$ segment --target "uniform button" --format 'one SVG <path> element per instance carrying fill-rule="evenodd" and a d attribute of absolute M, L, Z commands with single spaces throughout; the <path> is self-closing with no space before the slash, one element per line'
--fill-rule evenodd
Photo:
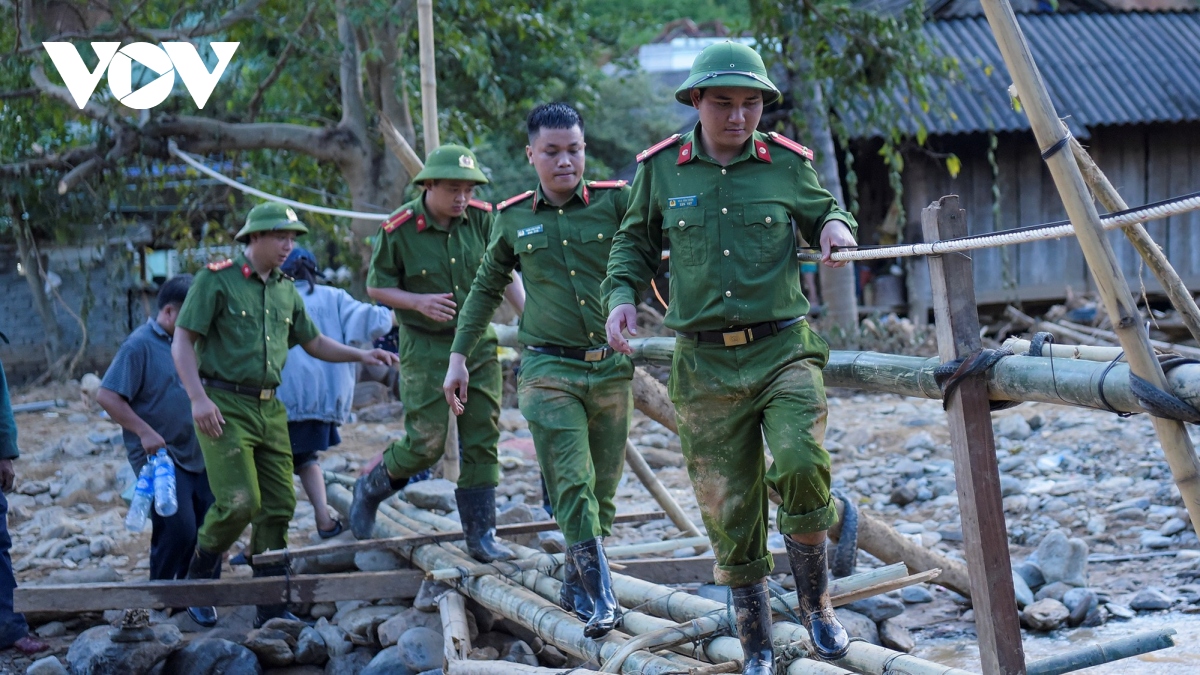
<path fill-rule="evenodd" d="M 727 174 L 727 170 L 723 168 L 721 170 L 721 174 L 723 175 Z"/>
<path fill-rule="evenodd" d="M 678 223 L 679 226 L 683 226 L 685 225 L 685 221 L 683 220 L 678 221 Z"/>
<path fill-rule="evenodd" d="M 244 311 L 242 311 L 241 314 L 242 316 L 246 316 L 246 312 Z"/>
<path fill-rule="evenodd" d="M 576 271 L 575 270 L 571 270 L 570 273 L 571 276 L 575 276 L 576 275 Z"/>
<path fill-rule="evenodd" d="M 723 251 L 723 253 L 725 256 L 729 256 L 730 254 L 730 250 L 727 249 Z"/>
<path fill-rule="evenodd" d="M 456 259 L 452 257 L 450 260 L 451 265 L 456 263 Z"/>
<path fill-rule="evenodd" d="M 730 291 L 726 291 L 725 294 L 726 297 L 731 297 L 732 293 Z"/>
<path fill-rule="evenodd" d="M 270 337 L 268 336 L 266 336 L 266 340 L 269 341 L 270 339 Z"/>
<path fill-rule="evenodd" d="M 582 306 L 586 305 L 586 300 L 580 300 L 580 305 Z"/>
<path fill-rule="evenodd" d="M 422 275 L 427 275 L 427 270 L 424 270 L 424 268 L 421 272 Z"/>
<path fill-rule="evenodd" d="M 533 247 L 532 244 L 527 244 L 527 248 L 528 250 L 532 250 Z"/>
<path fill-rule="evenodd" d="M 602 233 L 597 235 L 599 240 L 603 240 L 604 239 L 604 235 Z"/>
<path fill-rule="evenodd" d="M 564 214 L 564 210 L 563 209 L 559 209 L 558 212 L 559 215 L 563 215 Z"/>
<path fill-rule="evenodd" d="M 265 313 L 269 314 L 269 309 L 264 309 Z"/>
<path fill-rule="evenodd" d="M 722 214 L 726 214 L 728 213 L 728 209 L 724 207 L 721 210 Z"/>
<path fill-rule="evenodd" d="M 459 290 L 460 289 L 459 285 L 456 284 L 455 286 L 455 290 Z"/>
<path fill-rule="evenodd" d="M 765 223 L 769 224 L 772 223 L 772 217 L 768 216 L 765 219 Z"/>
<path fill-rule="evenodd" d="M 568 244 L 568 240 L 562 240 L 562 244 L 563 246 L 567 246 Z"/>
<path fill-rule="evenodd" d="M 593 338 L 594 337 L 594 333 L 593 332 L 589 332 L 589 338 Z"/>

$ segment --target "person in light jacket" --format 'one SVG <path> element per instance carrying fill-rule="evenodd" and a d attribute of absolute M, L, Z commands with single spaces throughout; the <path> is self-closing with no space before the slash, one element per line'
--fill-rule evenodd
<path fill-rule="evenodd" d="M 324 481 L 317 457 L 318 452 L 341 443 L 337 427 L 349 418 L 355 388 L 357 371 L 354 364 L 330 363 L 316 360 L 297 347 L 290 350 L 277 395 L 287 408 L 289 436 L 294 457 L 294 471 L 299 477 L 314 511 L 318 534 L 323 538 L 332 538 L 345 529 L 328 508 Z M 316 283 L 319 273 L 316 259 L 310 251 L 296 246 L 280 269 L 292 278 L 310 317 L 324 335 L 344 344 L 360 343 L 368 345 L 391 329 L 394 321 L 391 309 L 357 301 L 344 290 Z"/>

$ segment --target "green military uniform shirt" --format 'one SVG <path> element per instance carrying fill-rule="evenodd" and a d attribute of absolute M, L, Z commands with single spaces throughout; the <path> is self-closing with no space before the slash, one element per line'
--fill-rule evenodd
<path fill-rule="evenodd" d="M 670 238 L 670 298 L 664 324 L 673 330 L 690 332 L 719 330 L 725 327 L 791 319 L 806 314 L 810 308 L 801 288 L 792 221 L 807 242 L 816 242 L 825 223 L 836 218 L 846 222 L 853 233 L 858 227 L 852 215 L 838 207 L 833 197 L 821 186 L 809 161 L 811 151 L 779 135 L 755 132 L 743 153 L 723 168 L 701 150 L 699 125 L 690 133 L 670 138 L 641 154 L 627 214 L 612 246 L 604 289 L 609 311 L 621 304 L 635 304 L 659 266 L 664 232 Z"/>
<path fill-rule="evenodd" d="M 242 253 L 236 259 L 211 264 L 197 274 L 178 317 L 177 325 L 201 336 L 195 346 L 200 376 L 246 386 L 269 389 L 277 387 L 281 381 L 281 373 L 290 347 L 307 343 L 320 336 L 290 278 L 273 268 L 265 283 Z"/>
<path fill-rule="evenodd" d="M 518 334 L 520 343 L 532 346 L 555 346 L 585 349 L 604 344 L 606 313 L 600 295 L 600 285 L 605 277 L 608 256 L 617 227 L 625 215 L 630 191 L 624 181 L 581 181 L 573 197 L 559 208 L 546 201 L 541 187 L 500 203 L 492 239 L 460 316 L 459 329 L 451 351 L 468 355 L 487 327 L 515 267 L 522 272 L 527 299 Z"/>
<path fill-rule="evenodd" d="M 492 226 L 492 207 L 488 203 L 472 199 L 463 215 L 451 220 L 448 226 L 440 226 L 426 211 L 422 195 L 404 205 L 385 220 L 374 242 L 367 285 L 374 288 L 398 288 L 412 293 L 427 294 L 451 293 L 458 308 L 462 308 L 486 249 Z M 399 322 L 423 332 L 441 334 L 454 332 L 459 314 L 445 322 L 435 321 L 415 310 L 396 310 Z"/>

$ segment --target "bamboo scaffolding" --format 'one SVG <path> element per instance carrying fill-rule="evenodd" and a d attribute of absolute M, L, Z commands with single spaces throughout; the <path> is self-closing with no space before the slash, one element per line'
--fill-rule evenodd
<path fill-rule="evenodd" d="M 1074 323 L 1060 318 L 1057 323 L 1065 327 L 1090 337 L 1094 340 L 1115 341 L 1118 337 L 1111 331 Z M 1192 358 L 1200 358 L 1200 349 L 1175 344 L 1157 340 L 1149 340 L 1149 344 L 1156 349 L 1173 352 Z"/>
<path fill-rule="evenodd" d="M 1150 236 L 1141 222 L 1122 228 L 1132 245 L 1155 276 L 1194 340 L 1200 341 L 1200 310 L 1191 294 L 1171 264 L 1166 255 Z M 1072 154 L 1090 190 L 1100 203 L 1111 212 L 1125 211 L 1129 206 L 1076 138 L 1070 137 L 1069 143 Z"/>
<path fill-rule="evenodd" d="M 1131 371 L 1158 388 L 1168 388 L 1169 384 L 1153 352 L 1130 291 L 1101 225 L 1098 213 L 1088 194 L 1079 166 L 1071 155 L 1061 152 L 1051 152 L 1045 160 L 1053 178 L 1115 332 L 1125 350 Z M 1027 115 L 1039 147 L 1050 152 L 1069 141 L 1008 0 L 981 0 L 982 7 Z M 1182 422 L 1154 416 L 1152 420 L 1165 456 L 1190 517 L 1194 532 L 1200 532 L 1200 459 Z"/>
<path fill-rule="evenodd" d="M 448 668 L 451 663 L 467 659 L 472 647 L 470 637 L 469 627 L 467 622 L 464 598 L 460 593 L 452 590 L 447 590 L 437 597 L 437 604 L 441 621 L 444 643 L 444 666 Z"/>
<path fill-rule="evenodd" d="M 1027 675 L 1057 675 L 1130 657 L 1175 646 L 1175 640 L 1171 637 L 1177 633 L 1173 628 L 1168 628 L 1155 631 L 1145 632 L 1072 650 L 1028 664 Z"/>
<path fill-rule="evenodd" d="M 434 28 L 432 0 L 417 0 L 418 18 L 420 85 L 421 89 L 423 124 L 423 132 L 426 157 L 440 145 L 438 123 L 437 86 L 436 77 Z"/>
<path fill-rule="evenodd" d="M 1048 359 L 1051 355 L 1055 358 L 1076 359 L 1106 362 L 1112 361 L 1123 355 L 1123 351 L 1118 347 L 1112 347 L 1077 345 L 1063 345 L 1051 343 L 1042 346 L 1042 355 Z M 1027 355 L 1031 345 L 1031 340 L 1010 337 L 1001 345 L 1019 355 Z"/>
<path fill-rule="evenodd" d="M 520 571 L 533 569 L 545 573 L 551 573 L 564 562 L 565 554 L 561 553 L 551 554 L 543 553 L 536 556 L 513 561 L 497 561 L 490 563 L 480 564 L 464 569 L 457 568 L 433 570 L 428 573 L 427 578 L 436 581 L 446 581 L 490 574 L 506 576 Z M 708 538 L 704 535 L 682 539 L 676 539 L 630 545 L 605 547 L 606 554 L 610 560 L 618 560 L 626 557 L 674 550 L 679 548 L 708 545 Z"/>
<path fill-rule="evenodd" d="M 627 439 L 625 458 L 628 465 L 675 525 L 681 532 L 693 538 L 704 536 L 658 479 L 640 452 L 632 442 Z M 707 538 L 704 544 L 697 546 L 702 550 L 707 547 Z"/>

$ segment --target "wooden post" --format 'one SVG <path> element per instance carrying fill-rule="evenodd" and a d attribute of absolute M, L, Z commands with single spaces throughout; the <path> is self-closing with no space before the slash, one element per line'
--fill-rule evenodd
<path fill-rule="evenodd" d="M 1045 160 L 1049 168 L 1110 319 L 1130 366 L 1130 371 L 1161 389 L 1168 390 L 1167 381 L 1150 344 L 1133 299 L 1088 193 L 1078 165 L 1066 145 L 1068 139 L 1013 12 L 1008 0 L 981 0 L 982 6 L 1028 118 L 1039 147 L 1045 152 L 1058 148 Z M 1153 416 L 1152 421 L 1176 483 L 1190 516 L 1195 531 L 1200 532 L 1200 461 L 1182 422 Z"/>
<path fill-rule="evenodd" d="M 1024 675 L 1025 666 L 996 458 L 986 378 L 981 375 L 967 378 L 951 395 L 948 408 L 952 446 L 965 549 L 983 673 L 987 675 Z M 971 258 L 950 254 L 929 258 L 939 355 L 944 363 L 977 351 L 981 346 Z M 922 211 L 923 238 L 928 243 L 967 235 L 965 215 L 956 196 L 947 196 Z"/>
<path fill-rule="evenodd" d="M 438 116 L 433 13 L 432 0 L 418 0 L 419 61 L 422 98 L 423 132 L 426 157 L 440 145 L 438 127 Z"/>

